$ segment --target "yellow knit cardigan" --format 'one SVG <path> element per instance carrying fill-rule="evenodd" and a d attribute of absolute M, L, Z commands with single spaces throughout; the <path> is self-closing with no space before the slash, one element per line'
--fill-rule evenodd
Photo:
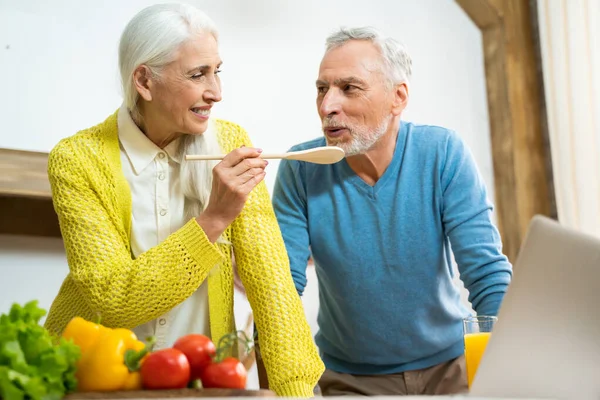
<path fill-rule="evenodd" d="M 252 191 L 243 210 L 222 236 L 228 244 L 212 244 L 194 218 L 172 234 L 162 243 L 133 259 L 130 248 L 131 198 L 129 187 L 121 168 L 116 112 L 101 123 L 60 141 L 49 155 L 48 173 L 52 189 L 54 207 L 59 219 L 70 271 L 50 309 L 45 326 L 52 332 L 59 334 L 73 316 L 80 316 L 89 319 L 100 317 L 106 326 L 132 328 L 161 316 L 191 295 L 208 276 L 208 283 L 211 336 L 216 339 L 235 329 L 233 314 L 233 279 L 231 253 L 234 253 L 260 335 L 261 349 L 271 388 L 280 396 L 310 397 L 324 367 L 316 348 L 289 270 L 289 261 L 264 181 Z M 220 145 L 225 153 L 243 145 L 252 146 L 246 132 L 238 125 L 217 119 Z"/>

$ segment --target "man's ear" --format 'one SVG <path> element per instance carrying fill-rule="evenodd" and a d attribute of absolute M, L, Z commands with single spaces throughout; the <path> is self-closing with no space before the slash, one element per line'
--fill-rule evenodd
<path fill-rule="evenodd" d="M 133 80 L 135 87 L 141 98 L 147 101 L 152 101 L 152 92 L 151 90 L 153 86 L 152 73 L 148 67 L 144 65 L 139 65 L 135 70 L 133 76 Z"/>
<path fill-rule="evenodd" d="M 406 107 L 408 103 L 409 93 L 408 84 L 405 82 L 398 84 L 394 87 L 393 92 L 394 99 L 392 105 L 392 114 L 396 116 L 400 115 L 401 113 Z"/>

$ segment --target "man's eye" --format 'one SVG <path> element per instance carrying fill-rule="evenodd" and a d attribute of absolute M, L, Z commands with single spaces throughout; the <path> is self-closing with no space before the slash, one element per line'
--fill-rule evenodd
<path fill-rule="evenodd" d="M 317 87 L 317 92 L 320 94 L 326 93 L 327 89 L 326 87 Z"/>
<path fill-rule="evenodd" d="M 353 91 L 359 88 L 353 85 L 347 85 L 344 87 L 344 91 L 348 92 L 349 91 Z"/>
<path fill-rule="evenodd" d="M 216 69 L 215 72 L 215 74 L 218 74 L 222 72 L 222 70 L 220 69 Z"/>
<path fill-rule="evenodd" d="M 192 79 L 199 79 L 205 75 L 203 74 L 194 74 L 196 75 L 192 75 Z"/>

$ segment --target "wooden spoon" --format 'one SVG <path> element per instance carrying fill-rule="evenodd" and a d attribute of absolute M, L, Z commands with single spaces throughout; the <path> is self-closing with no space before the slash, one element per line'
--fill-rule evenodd
<path fill-rule="evenodd" d="M 282 159 L 303 161 L 318 164 L 331 164 L 336 163 L 343 159 L 346 153 L 341 148 L 334 146 L 324 146 L 306 150 L 275 154 L 261 154 L 260 157 L 264 159 Z M 185 159 L 189 161 L 208 160 L 222 160 L 225 155 L 186 155 Z"/>

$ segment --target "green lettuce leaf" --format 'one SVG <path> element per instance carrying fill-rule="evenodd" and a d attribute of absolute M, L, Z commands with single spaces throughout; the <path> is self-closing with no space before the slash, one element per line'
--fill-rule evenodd
<path fill-rule="evenodd" d="M 9 313 L 0 316 L 0 398 L 4 400 L 59 400 L 66 394 L 76 390 L 77 384 L 75 376 L 77 362 L 80 357 L 80 349 L 71 342 L 63 339 L 54 340 L 50 333 L 39 324 L 40 319 L 45 315 L 45 311 L 37 306 L 37 301 L 33 301 L 22 306 L 14 303 Z"/>

